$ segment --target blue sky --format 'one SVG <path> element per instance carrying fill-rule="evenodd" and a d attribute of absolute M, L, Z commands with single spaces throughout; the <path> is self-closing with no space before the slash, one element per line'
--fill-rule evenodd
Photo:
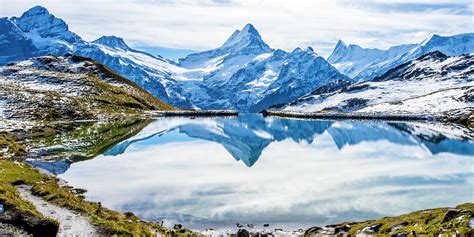
<path fill-rule="evenodd" d="M 0 16 L 17 16 L 32 6 L 39 5 L 45 6 L 50 12 L 66 21 L 72 30 L 87 40 L 93 40 L 103 35 L 114 35 L 124 38 L 129 45 L 169 57 L 175 58 L 190 52 L 210 49 L 220 46 L 231 34 L 236 29 L 240 29 L 247 23 L 252 23 L 259 31 L 263 38 L 271 47 L 291 50 L 297 47 L 313 47 L 317 53 L 327 56 L 339 39 L 366 47 L 386 48 L 401 43 L 418 43 L 434 34 L 449 35 L 470 32 L 474 30 L 474 1 L 470 0 L 449 1 L 445 0 L 394 0 L 390 1 L 372 0 L 293 0 L 183 0 L 179 1 L 169 0 L 67 0 L 0 0 Z M 185 51 L 175 49 L 187 49 Z"/>

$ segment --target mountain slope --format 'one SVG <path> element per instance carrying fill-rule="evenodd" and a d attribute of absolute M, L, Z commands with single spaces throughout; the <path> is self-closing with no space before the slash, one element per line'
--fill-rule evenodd
<path fill-rule="evenodd" d="M 6 66 L 0 67 L 0 118 L 7 119 L 52 120 L 90 119 L 118 117 L 129 114 L 138 114 L 145 110 L 173 110 L 173 107 L 160 101 L 134 83 L 116 74 L 106 67 L 92 60 L 72 55 L 64 56 L 46 56 L 33 58 Z"/>
<path fill-rule="evenodd" d="M 12 49 L 0 56 L 0 65 L 34 56 L 39 56 L 52 54 L 59 55 L 70 53 L 94 59 L 136 83 L 161 100 L 178 107 L 204 109 L 234 109 L 255 112 L 277 103 L 286 103 L 307 93 L 328 82 L 339 80 L 349 80 L 310 49 L 305 50 L 297 49 L 290 53 L 280 50 L 271 49 L 264 41 L 254 26 L 248 24 L 241 30 L 236 30 L 222 46 L 215 49 L 190 55 L 176 63 L 130 48 L 121 38 L 113 36 L 105 36 L 91 42 L 86 42 L 69 30 L 66 23 L 48 12 L 45 8 L 38 6 L 27 11 L 22 16 L 4 20 L 6 26 L 0 28 L 10 38 L 0 42 L 0 48 Z"/>
<path fill-rule="evenodd" d="M 439 51 L 449 56 L 456 56 L 464 54 L 474 53 L 474 33 L 468 33 L 451 36 L 444 36 L 434 35 L 428 40 L 419 44 L 408 44 L 395 46 L 386 50 L 372 49 L 366 49 L 356 45 L 347 45 L 341 41 L 338 42 L 333 52 L 328 58 L 329 62 L 344 74 L 357 80 L 370 80 L 386 72 L 393 67 L 417 58 L 427 53 L 435 51 Z"/>
<path fill-rule="evenodd" d="M 117 37 L 102 37 L 92 42 L 87 42 L 83 40 L 76 34 L 70 31 L 67 24 L 62 20 L 49 13 L 47 9 L 39 5 L 28 10 L 19 17 L 12 17 L 10 20 L 5 18 L 0 19 L 0 32 L 4 33 L 10 39 L 0 41 L 0 48 L 10 49 L 0 53 L 0 65 L 4 65 L 8 63 L 27 59 L 33 56 L 56 55 L 63 55 L 67 53 L 71 53 L 93 59 L 107 66 L 113 70 L 133 81 L 164 102 L 171 103 L 183 107 L 191 107 L 190 103 L 180 94 L 180 88 L 177 87 L 174 79 L 170 77 L 170 72 L 177 67 L 168 61 L 140 51 L 134 50 L 127 46 L 123 40 Z"/>
<path fill-rule="evenodd" d="M 179 65 L 189 69 L 183 77 L 194 78 L 189 83 L 183 85 L 191 93 L 185 94 L 197 107 L 206 109 L 229 108 L 247 112 L 257 112 L 274 104 L 287 103 L 307 93 L 328 82 L 338 80 L 351 80 L 341 74 L 323 58 L 313 52 L 311 48 L 304 50 L 298 48 L 289 53 L 282 50 L 273 50 L 263 41 L 259 33 L 251 24 L 247 24 L 241 31 L 237 30 L 232 35 L 222 46 L 216 49 L 190 55 L 180 61 Z"/>
<path fill-rule="evenodd" d="M 286 105 L 283 109 L 289 111 L 311 112 L 325 110 L 331 110 L 349 112 L 403 113 L 420 114 L 433 114 L 446 113 L 454 115 L 470 114 L 474 112 L 474 54 L 450 57 L 440 52 L 436 51 L 423 55 L 417 59 L 401 65 L 390 70 L 381 76 L 369 81 L 355 83 L 339 87 L 335 86 L 333 90 L 324 90 L 305 96 L 290 104 Z"/>

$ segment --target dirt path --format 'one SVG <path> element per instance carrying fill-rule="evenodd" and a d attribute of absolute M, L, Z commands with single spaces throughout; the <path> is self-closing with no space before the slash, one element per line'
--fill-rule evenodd
<path fill-rule="evenodd" d="M 49 203 L 43 200 L 42 198 L 32 195 L 31 191 L 31 187 L 25 185 L 21 185 L 16 187 L 17 188 L 22 198 L 31 202 L 37 209 L 41 213 L 46 216 L 56 220 L 60 223 L 60 228 L 57 236 L 98 236 L 95 228 L 90 222 L 88 218 L 84 216 L 74 212 L 66 208 L 60 207 Z"/>

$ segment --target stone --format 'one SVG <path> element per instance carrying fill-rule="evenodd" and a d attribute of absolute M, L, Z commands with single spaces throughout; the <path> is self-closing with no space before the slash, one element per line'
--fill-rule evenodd
<path fill-rule="evenodd" d="M 237 237 L 249 237 L 251 236 L 249 232 L 250 231 L 248 231 L 245 229 L 239 229 L 237 233 Z"/>

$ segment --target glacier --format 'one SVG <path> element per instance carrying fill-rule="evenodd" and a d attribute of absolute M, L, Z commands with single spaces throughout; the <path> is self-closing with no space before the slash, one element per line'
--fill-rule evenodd
<path fill-rule="evenodd" d="M 370 81 L 360 81 L 356 83 L 337 83 L 333 85 L 329 84 L 313 92 L 279 108 L 287 111 L 312 112 L 327 110 L 346 112 L 377 113 L 386 114 L 396 113 L 407 114 L 446 114 L 450 116 L 467 116 L 474 111 L 474 54 L 465 54 L 458 56 L 448 56 L 438 51 L 434 51 L 391 69 L 381 76 L 377 77 Z"/>
<path fill-rule="evenodd" d="M 0 30 L 1 34 L 0 49 L 5 49 L 0 56 L 0 65 L 26 59 L 30 57 L 53 54 L 58 55 L 69 53 L 91 58 L 107 66 L 116 72 L 133 81 L 164 102 L 183 108 L 204 109 L 233 109 L 245 112 L 256 112 L 278 103 L 287 103 L 331 81 L 342 80 L 352 81 L 349 77 L 343 75 L 323 58 L 315 53 L 311 48 L 303 49 L 298 48 L 290 52 L 272 48 L 266 44 L 253 25 L 247 24 L 241 30 L 237 30 L 218 48 L 189 55 L 176 63 L 170 60 L 131 48 L 118 36 L 104 36 L 91 42 L 86 41 L 76 34 L 70 31 L 66 22 L 49 13 L 45 7 L 36 6 L 23 13 L 20 17 L 2 18 L 0 22 Z"/>
<path fill-rule="evenodd" d="M 418 44 L 405 44 L 393 46 L 386 50 L 365 48 L 358 45 L 352 44 L 348 45 L 341 40 L 338 41 L 332 53 L 327 59 L 335 67 L 343 74 L 357 81 L 366 80 L 370 80 L 388 71 L 388 70 L 401 64 L 417 58 L 427 53 L 437 51 L 441 52 L 449 56 L 456 56 L 464 54 L 474 53 L 474 33 L 466 33 L 450 36 L 446 36 L 434 35 L 430 38 Z"/>

